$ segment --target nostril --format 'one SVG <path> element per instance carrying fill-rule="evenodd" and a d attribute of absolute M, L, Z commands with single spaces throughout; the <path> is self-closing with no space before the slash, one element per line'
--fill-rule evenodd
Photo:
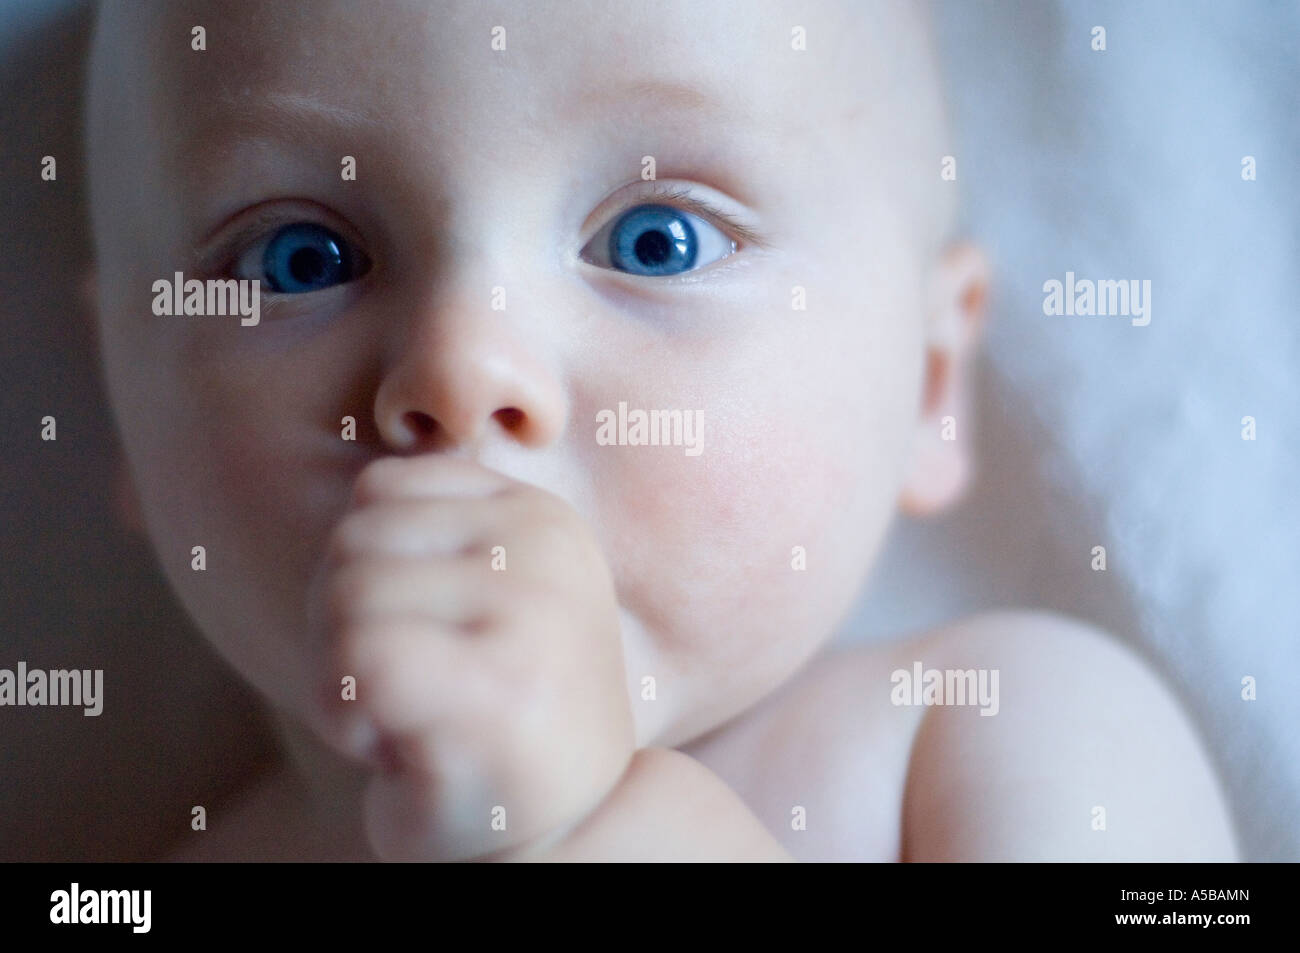
<path fill-rule="evenodd" d="M 520 409 L 513 407 L 508 407 L 497 410 L 494 415 L 504 429 L 510 432 L 514 432 L 520 429 L 524 425 L 525 419 L 525 415 Z"/>
<path fill-rule="evenodd" d="M 417 439 L 424 439 L 433 435 L 437 429 L 437 423 L 432 416 L 422 412 L 410 411 L 403 415 L 403 421 L 410 435 Z"/>

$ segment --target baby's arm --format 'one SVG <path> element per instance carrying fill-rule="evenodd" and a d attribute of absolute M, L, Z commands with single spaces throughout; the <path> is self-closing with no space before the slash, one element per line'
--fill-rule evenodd
<path fill-rule="evenodd" d="M 352 507 L 336 529 L 313 590 L 309 615 L 326 652 L 320 732 L 333 746 L 373 764 L 365 805 L 367 834 L 373 851 L 388 860 L 517 859 L 782 859 L 781 848 L 735 795 L 702 765 L 679 753 L 655 748 L 636 752 L 613 585 L 602 553 L 578 514 L 560 498 L 464 460 L 426 455 L 373 463 L 358 479 Z M 348 675 L 356 679 L 356 699 L 340 699 L 339 684 Z"/>
<path fill-rule="evenodd" d="M 550 841 L 500 859 L 556 861 L 724 862 L 785 861 L 793 860 L 731 789 L 706 767 L 681 752 L 664 748 L 648 748 L 637 751 L 624 778 L 602 805 L 571 830 Z"/>
<path fill-rule="evenodd" d="M 1143 663 L 1113 639 L 1079 623 L 1043 613 L 1000 613 L 976 618 L 939 634 L 917 650 L 928 668 L 999 669 L 1000 707 L 996 716 L 981 716 L 977 707 L 929 707 L 915 736 L 904 805 L 904 859 L 918 861 L 1028 860 L 1221 861 L 1238 859 L 1227 808 L 1209 760 L 1186 714 L 1167 689 Z"/>

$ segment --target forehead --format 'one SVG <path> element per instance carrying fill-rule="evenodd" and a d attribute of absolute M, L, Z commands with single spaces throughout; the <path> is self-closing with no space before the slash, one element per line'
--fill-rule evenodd
<path fill-rule="evenodd" d="M 532 180 L 539 211 L 548 195 L 562 195 L 567 215 L 625 183 L 653 155 L 661 177 L 683 176 L 721 189 L 742 203 L 838 213 L 844 188 L 865 197 L 868 183 L 905 183 L 879 200 L 926 209 L 937 204 L 930 176 L 916 173 L 941 153 L 942 109 L 924 9 L 904 0 L 808 0 L 795 6 L 775 0 L 700 3 L 693 0 L 498 3 L 409 0 L 145 1 L 103 4 L 93 49 L 87 116 L 89 166 L 97 233 L 117 208 L 167 223 L 156 206 L 169 201 L 190 240 L 206 220 L 218 220 L 270 192 L 337 191 L 339 156 L 355 155 L 395 209 L 458 195 L 448 212 L 518 215 L 519 176 Z M 192 50 L 191 33 L 199 25 L 205 29 L 206 50 Z M 905 227 L 940 231 L 908 220 Z"/>
<path fill-rule="evenodd" d="M 765 134 L 791 134 L 867 100 L 883 51 L 876 30 L 858 28 L 862 15 L 846 16 L 840 3 L 785 4 L 764 0 L 736 4 L 665 0 L 651 4 L 630 2 L 484 4 L 337 0 L 280 0 L 271 4 L 237 1 L 220 4 L 174 3 L 149 5 L 149 26 L 134 37 L 151 67 L 150 95 L 172 129 L 194 143 L 215 126 L 248 126 L 265 117 L 298 130 L 314 121 L 357 127 L 422 127 L 446 141 L 464 141 L 504 131 L 516 137 L 594 121 L 634 124 L 660 121 Z M 190 49 L 192 27 L 206 30 L 206 52 Z M 793 48 L 797 30 L 807 35 L 806 50 Z"/>

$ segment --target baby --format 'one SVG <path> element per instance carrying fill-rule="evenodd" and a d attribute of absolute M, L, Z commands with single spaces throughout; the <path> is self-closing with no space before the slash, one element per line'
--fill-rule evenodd
<path fill-rule="evenodd" d="M 1237 853 L 1221 790 L 1186 715 L 1148 668 L 1106 634 L 1050 614 L 1010 611 L 962 620 L 884 647 L 834 648 L 896 511 L 923 517 L 957 501 L 969 477 L 969 377 L 990 277 L 979 250 L 953 238 L 953 183 L 939 174 L 950 143 L 926 12 L 913 4 L 336 2 L 103 3 L 93 44 L 87 116 L 99 338 L 132 490 L 126 509 L 148 534 L 173 589 L 221 656 L 266 699 L 284 738 L 284 763 L 179 839 L 171 859 L 460 860 L 717 859 L 898 860 L 1233 859 Z M 251 282 L 255 312 L 153 307 L 156 283 Z"/>

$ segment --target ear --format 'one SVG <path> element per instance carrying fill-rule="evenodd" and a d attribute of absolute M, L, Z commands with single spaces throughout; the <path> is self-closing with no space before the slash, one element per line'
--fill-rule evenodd
<path fill-rule="evenodd" d="M 934 514 L 959 499 L 970 480 L 972 435 L 970 380 L 974 355 L 983 329 L 990 270 L 987 259 L 977 246 L 963 241 L 948 247 L 940 254 L 929 276 L 925 379 L 911 456 L 900 494 L 900 508 L 911 517 Z"/>

